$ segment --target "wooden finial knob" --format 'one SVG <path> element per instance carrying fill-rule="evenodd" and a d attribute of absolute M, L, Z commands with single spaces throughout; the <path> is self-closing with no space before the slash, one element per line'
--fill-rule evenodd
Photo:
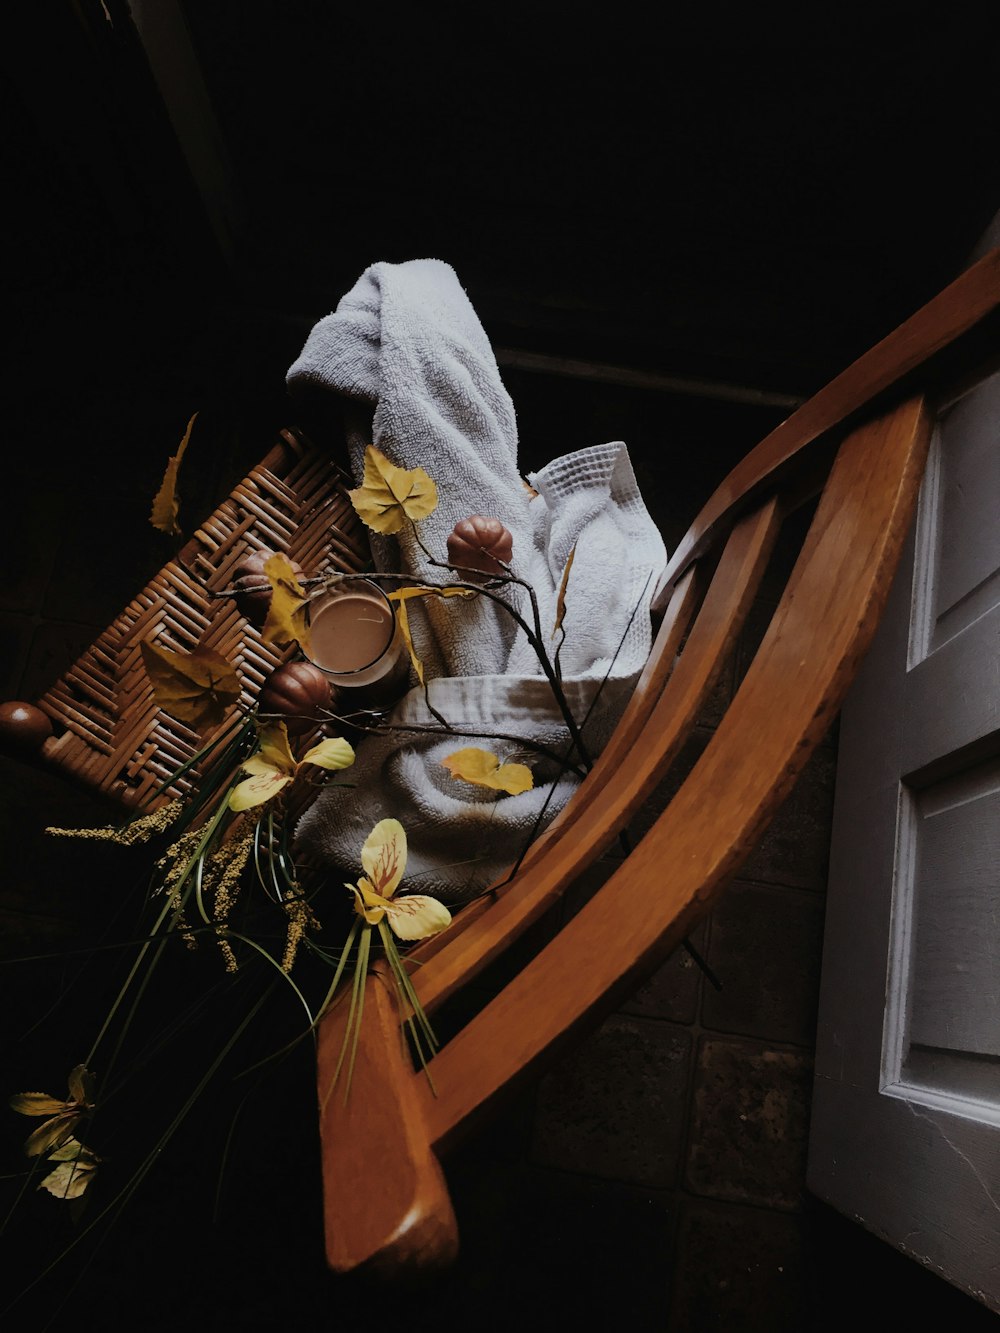
<path fill-rule="evenodd" d="M 23 701 L 11 701 L 0 704 L 0 747 L 9 752 L 28 752 L 38 750 L 52 734 L 52 726 L 46 714 L 34 705 Z"/>

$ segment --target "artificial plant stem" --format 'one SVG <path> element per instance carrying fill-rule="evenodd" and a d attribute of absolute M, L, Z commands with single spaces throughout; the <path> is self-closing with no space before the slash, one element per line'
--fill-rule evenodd
<path fill-rule="evenodd" d="M 223 933 L 224 938 L 235 938 L 248 945 L 259 953 L 279 974 L 295 993 L 305 1010 L 309 1023 L 310 1028 L 314 1027 L 315 1020 L 308 1003 L 299 987 L 271 954 L 253 939 L 235 930 L 227 929 Z"/>
<path fill-rule="evenodd" d="M 83 1063 L 89 1068 L 98 1049 L 142 962 L 152 943 L 157 939 L 160 928 L 172 909 L 168 900 L 164 905 L 152 928 L 150 935 L 142 946 L 125 981 L 118 994 L 86 1058 Z"/>
<path fill-rule="evenodd" d="M 538 659 L 580 758 L 587 770 L 592 767 L 593 761 L 582 739 L 580 732 L 545 649 L 543 640 L 528 623 L 521 614 L 506 601 L 487 587 L 464 582 L 447 584 L 450 588 L 459 588 L 486 597 L 496 603 L 512 617 L 524 634 Z M 434 589 L 445 585 L 434 585 L 407 575 L 384 574 L 379 571 L 378 578 L 406 583 L 412 586 Z M 347 573 L 336 576 L 337 580 L 349 580 L 355 577 L 370 577 Z"/>
<path fill-rule="evenodd" d="M 328 1089 L 323 1098 L 322 1109 L 324 1109 L 337 1083 L 350 1040 L 357 1005 L 359 986 L 363 987 L 362 958 L 364 958 L 364 970 L 367 970 L 367 946 L 370 942 L 370 927 L 365 926 L 362 931 L 358 949 L 358 953 L 353 974 L 350 1004 L 345 1026 L 345 1032 L 337 1064 Z"/>
<path fill-rule="evenodd" d="M 236 778 L 232 778 L 226 791 L 199 842 L 173 887 L 169 899 L 175 901 L 180 900 L 169 929 L 173 929 L 176 925 L 191 893 L 190 889 L 182 897 L 181 892 L 193 871 L 195 875 L 194 893 L 199 914 L 205 924 L 211 924 L 211 920 L 205 910 L 201 896 L 202 871 L 204 860 L 221 823 L 229 813 L 229 798 L 237 783 Z"/>
<path fill-rule="evenodd" d="M 395 975 L 402 999 L 409 1005 L 413 1015 L 422 1027 L 432 1051 L 437 1049 L 439 1044 L 424 1010 L 421 1005 L 404 966 L 390 928 L 384 920 L 378 926 L 387 957 Z"/>
<path fill-rule="evenodd" d="M 315 1018 L 307 1029 L 278 1050 L 241 1071 L 237 1077 L 243 1077 L 267 1063 L 283 1056 L 294 1048 L 300 1041 L 313 1032 L 323 1017 L 334 996 L 342 975 L 361 922 L 359 917 L 353 923 L 337 964 L 333 979 L 322 1001 L 317 1010 Z"/>
<path fill-rule="evenodd" d="M 170 788 L 207 754 L 227 740 L 226 750 L 236 739 L 234 732 L 243 728 L 252 720 L 250 716 L 241 714 L 195 754 L 172 771 L 154 791 L 150 799 L 154 799 Z"/>
<path fill-rule="evenodd" d="M 173 910 L 174 917 L 167 929 L 172 929 L 183 909 L 184 901 L 174 910 L 173 904 L 197 859 L 202 855 L 211 837 L 228 808 L 228 790 L 226 796 L 202 837 L 196 850 L 189 859 L 173 891 L 168 897 L 151 930 L 149 939 L 143 945 L 98 1034 L 84 1063 L 88 1068 L 115 1015 L 132 983 L 153 940 L 157 938 L 161 927 Z M 148 979 L 148 972 L 143 984 L 143 989 Z M 230 790 L 235 786 L 235 780 L 231 783 Z M 158 950 L 154 965 L 160 955 Z M 160 937 L 159 942 L 162 947 L 163 941 Z"/>
<path fill-rule="evenodd" d="M 350 1056 L 345 1082 L 344 1101 L 346 1103 L 353 1075 L 363 1015 L 371 939 L 371 928 L 363 933 L 360 943 L 357 971 L 361 978 L 357 996 L 357 1010 L 354 1025 Z"/>
<path fill-rule="evenodd" d="M 51 1263 L 0 1312 L 4 1314 L 41 1282 L 54 1267 L 69 1255 L 103 1219 L 116 1208 L 120 1213 L 156 1162 L 166 1145 L 233 1047 L 270 996 L 271 987 L 258 999 L 204 1073 L 195 1088 L 128 1183 L 77 1235 Z"/>
<path fill-rule="evenodd" d="M 324 717 L 370 734 L 389 734 L 393 732 L 409 732 L 426 734 L 509 741 L 525 749 L 529 749 L 581 777 L 585 777 L 585 771 L 548 747 L 522 736 L 498 731 L 482 731 L 449 725 L 445 729 L 423 724 L 409 723 L 403 724 L 380 722 L 370 725 L 358 721 L 355 715 L 340 715 L 323 708 L 319 713 Z"/>

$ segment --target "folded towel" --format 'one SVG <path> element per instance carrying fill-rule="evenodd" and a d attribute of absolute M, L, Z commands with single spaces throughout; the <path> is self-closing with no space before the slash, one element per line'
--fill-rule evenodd
<path fill-rule="evenodd" d="M 528 477 L 538 494 L 532 498 L 518 471 L 515 414 L 484 331 L 452 268 L 438 260 L 372 265 L 331 314 L 317 324 L 287 378 L 292 395 L 338 393 L 355 403 L 349 442 L 352 469 L 360 482 L 365 444 L 372 441 L 395 465 L 425 468 L 438 485 L 439 507 L 418 525 L 422 542 L 442 560 L 453 524 L 475 512 L 501 519 L 514 536 L 512 570 L 535 588 L 544 633 L 554 627 L 560 582 L 569 554 L 576 551 L 567 589 L 562 664 L 565 691 L 592 755 L 601 750 L 652 646 L 648 607 L 667 554 L 639 494 L 624 443 L 609 443 L 564 455 Z M 399 732 L 363 740 L 351 777 L 357 786 L 323 792 L 300 822 L 297 838 L 306 850 L 353 874 L 366 833 L 383 817 L 399 818 L 408 834 L 409 860 L 405 884 L 455 903 L 467 900 L 503 874 L 528 836 L 562 809 L 576 780 L 514 740 L 491 740 L 494 731 L 532 740 L 559 754 L 568 751 L 568 733 L 534 652 L 511 617 L 485 597 L 427 599 L 426 616 L 410 611 L 415 644 L 427 671 L 431 703 L 456 729 L 484 732 L 481 740 Z M 440 763 L 446 755 L 472 744 L 530 764 L 536 787 L 517 796 L 500 795 L 452 778 Z M 371 534 L 375 567 L 432 582 L 448 582 L 446 571 L 429 568 L 419 545 L 406 529 L 396 539 Z M 403 698 L 388 720 L 396 726 L 435 724 L 419 687 Z M 503 592 L 524 616 L 531 613 L 525 597 Z"/>

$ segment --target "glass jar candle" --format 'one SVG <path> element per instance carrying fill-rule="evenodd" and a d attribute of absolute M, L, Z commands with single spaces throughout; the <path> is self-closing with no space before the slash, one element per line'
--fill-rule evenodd
<path fill-rule="evenodd" d="M 310 648 L 305 656 L 339 688 L 357 690 L 368 700 L 381 702 L 403 694 L 408 682 L 408 654 L 398 626 L 393 605 L 375 583 L 366 579 L 346 579 L 333 587 L 317 593 L 310 599 L 308 608 Z"/>

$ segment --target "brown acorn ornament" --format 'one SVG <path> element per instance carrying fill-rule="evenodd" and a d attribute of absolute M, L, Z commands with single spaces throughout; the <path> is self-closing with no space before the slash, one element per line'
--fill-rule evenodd
<path fill-rule="evenodd" d="M 266 621 L 272 593 L 271 583 L 264 571 L 264 566 L 274 552 L 263 550 L 250 553 L 241 560 L 234 572 L 233 586 L 236 591 L 235 601 L 240 612 L 254 627 L 261 628 Z M 305 578 L 303 568 L 289 556 L 289 561 L 297 579 Z"/>
<path fill-rule="evenodd" d="M 300 735 L 315 726 L 319 720 L 319 710 L 332 707 L 334 697 L 334 690 L 330 681 L 318 668 L 305 661 L 293 661 L 278 667 L 265 680 L 258 697 L 259 712 L 263 715 L 278 715 L 285 723 L 290 736 Z"/>
<path fill-rule="evenodd" d="M 450 564 L 480 571 L 486 574 L 496 575 L 504 572 L 500 562 L 507 564 L 512 560 L 513 544 L 512 534 L 498 519 L 474 514 L 456 524 L 447 541 L 448 560 Z"/>

